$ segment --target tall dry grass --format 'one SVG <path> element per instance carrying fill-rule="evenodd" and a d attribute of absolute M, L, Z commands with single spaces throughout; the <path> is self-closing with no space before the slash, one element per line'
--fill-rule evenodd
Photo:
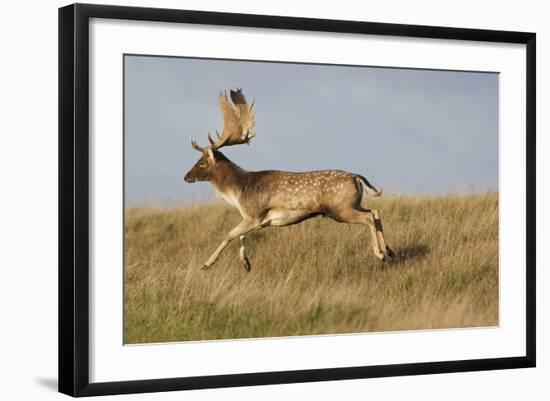
<path fill-rule="evenodd" d="M 245 272 L 238 258 L 238 242 L 228 246 L 211 270 L 205 272 L 199 269 L 228 231 L 241 220 L 237 210 L 222 204 L 206 204 L 176 208 L 131 208 L 126 211 L 125 234 L 125 343 L 135 343 L 361 332 L 413 329 L 451 328 L 498 325 L 498 192 L 479 195 L 431 197 L 389 197 L 370 200 L 369 207 L 380 209 L 387 240 L 397 254 L 392 262 L 381 262 L 372 254 L 368 227 L 342 224 L 319 217 L 291 227 L 266 228 L 248 235 L 247 250 L 252 266 L 250 274 Z"/>

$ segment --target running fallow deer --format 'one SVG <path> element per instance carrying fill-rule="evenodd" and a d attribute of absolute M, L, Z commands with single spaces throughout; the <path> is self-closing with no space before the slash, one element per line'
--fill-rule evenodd
<path fill-rule="evenodd" d="M 248 171 L 236 165 L 218 150 L 223 147 L 247 143 L 256 135 L 251 131 L 255 124 L 255 115 L 252 104 L 247 103 L 241 89 L 230 90 L 231 104 L 225 93 L 219 96 L 220 106 L 224 116 L 223 132 L 214 140 L 208 132 L 209 145 L 204 147 L 199 146 L 194 139 L 190 139 L 192 147 L 203 154 L 185 177 L 185 182 L 209 181 L 221 197 L 238 209 L 242 217 L 242 221 L 230 231 L 201 269 L 207 269 L 214 263 L 224 248 L 233 240 L 240 236 L 240 258 L 246 270 L 250 271 L 251 265 L 246 255 L 245 244 L 245 235 L 251 231 L 268 226 L 285 226 L 295 224 L 318 215 L 327 216 L 339 222 L 361 224 L 368 226 L 371 232 L 374 254 L 381 260 L 393 256 L 393 252 L 385 243 L 380 215 L 377 210 L 364 208 L 361 205 L 364 195 L 380 196 L 381 192 L 371 185 L 366 178 L 360 175 L 338 170 L 327 170 L 306 172 L 262 171 Z"/>

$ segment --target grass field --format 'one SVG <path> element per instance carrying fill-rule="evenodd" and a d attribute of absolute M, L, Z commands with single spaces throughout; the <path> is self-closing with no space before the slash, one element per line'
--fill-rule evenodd
<path fill-rule="evenodd" d="M 279 228 L 269 227 L 247 236 L 247 252 L 252 264 L 252 272 L 245 272 L 238 257 L 238 241 L 229 245 L 210 271 L 200 271 L 201 267 L 229 230 L 240 221 L 239 211 L 221 202 L 174 208 L 134 207 L 126 210 L 125 241 L 125 343 L 144 343 L 191 340 L 262 337 L 420 329 L 450 328 L 498 325 L 498 193 L 490 192 L 479 195 L 429 197 L 395 196 L 369 199 L 368 206 L 380 210 L 387 241 L 397 254 L 391 262 L 381 262 L 372 254 L 368 227 L 340 224 L 326 218 L 318 217 L 294 226 Z"/>

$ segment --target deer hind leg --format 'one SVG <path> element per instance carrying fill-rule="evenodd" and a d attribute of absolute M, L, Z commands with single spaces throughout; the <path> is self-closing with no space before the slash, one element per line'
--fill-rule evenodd
<path fill-rule="evenodd" d="M 343 216 L 343 221 L 350 223 L 367 225 L 371 234 L 373 251 L 374 253 L 379 259 L 384 260 L 388 257 L 393 256 L 393 252 L 387 246 L 383 235 L 382 226 L 378 211 L 374 210 L 360 208 L 362 209 L 354 209 L 350 211 Z"/>
<path fill-rule="evenodd" d="M 389 246 L 387 246 L 384 236 L 382 222 L 380 218 L 380 214 L 378 210 L 374 209 L 370 209 L 374 219 L 374 225 L 376 230 L 376 234 L 379 246 L 383 253 L 390 258 L 394 256 L 394 253 Z"/>
<path fill-rule="evenodd" d="M 230 231 L 222 242 L 219 246 L 210 257 L 203 265 L 202 270 L 208 270 L 212 264 L 214 264 L 219 255 L 228 244 L 233 240 L 238 237 L 244 236 L 247 233 L 255 228 L 261 227 L 253 222 L 249 220 L 243 220 L 242 222 Z M 242 245 L 241 247 L 244 251 L 244 242 L 242 239 L 241 243 Z M 248 260 L 245 255 L 243 250 L 243 254 L 246 260 Z"/>
<path fill-rule="evenodd" d="M 364 214 L 361 220 L 365 221 L 369 228 L 371 234 L 373 251 L 374 253 L 379 259 L 384 260 L 385 258 L 384 248 L 382 247 L 380 243 L 375 221 L 373 216 L 370 214 Z"/>

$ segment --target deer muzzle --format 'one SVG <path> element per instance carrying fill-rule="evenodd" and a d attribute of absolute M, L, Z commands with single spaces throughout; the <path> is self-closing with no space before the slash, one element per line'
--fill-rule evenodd
<path fill-rule="evenodd" d="M 196 180 L 196 178 L 191 176 L 191 174 L 189 173 L 187 173 L 184 178 L 184 180 L 188 183 L 194 183 Z"/>

